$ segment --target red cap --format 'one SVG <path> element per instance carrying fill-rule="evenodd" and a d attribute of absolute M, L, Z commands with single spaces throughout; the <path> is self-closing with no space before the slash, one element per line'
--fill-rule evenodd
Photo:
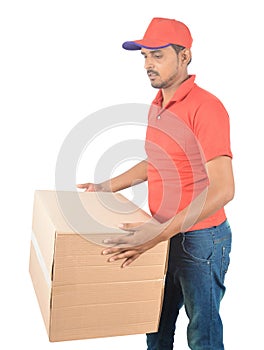
<path fill-rule="evenodd" d="M 173 44 L 179 45 L 187 48 L 191 48 L 192 42 L 192 37 L 190 32 L 187 26 L 183 23 L 174 19 L 160 18 L 153 18 L 146 31 L 144 36 L 142 40 L 128 41 L 123 43 L 122 47 L 127 50 L 140 50 L 141 48 L 154 49 L 163 48 Z"/>

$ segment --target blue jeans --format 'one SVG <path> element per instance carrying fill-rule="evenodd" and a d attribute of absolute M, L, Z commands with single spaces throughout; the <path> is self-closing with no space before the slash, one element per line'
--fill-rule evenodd
<path fill-rule="evenodd" d="M 180 308 L 184 305 L 186 313 L 189 319 L 187 331 L 187 337 L 189 348 L 193 350 L 223 350 L 223 328 L 221 319 L 219 313 L 220 302 L 224 295 L 225 291 L 224 280 L 229 264 L 229 256 L 231 249 L 231 230 L 227 220 L 218 226 L 205 229 L 181 233 L 171 238 L 168 265 L 165 286 L 163 305 L 158 332 L 147 334 L 147 342 L 148 350 L 172 350 L 173 346 L 176 323 Z"/>

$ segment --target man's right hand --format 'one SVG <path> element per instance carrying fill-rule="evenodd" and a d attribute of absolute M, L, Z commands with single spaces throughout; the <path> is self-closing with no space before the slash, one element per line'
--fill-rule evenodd
<path fill-rule="evenodd" d="M 147 160 L 143 160 L 130 169 L 123 173 L 115 177 L 98 184 L 91 183 L 77 184 L 77 188 L 82 189 L 86 192 L 117 192 L 124 189 L 135 185 L 136 184 L 143 182 L 147 180 L 147 167 L 148 163 Z"/>
<path fill-rule="evenodd" d="M 84 189 L 85 192 L 96 192 L 100 191 L 100 184 L 89 183 L 86 183 L 82 184 L 77 184 L 77 188 L 82 189 Z"/>
<path fill-rule="evenodd" d="M 78 184 L 75 186 L 80 189 L 84 189 L 85 192 L 110 192 L 110 188 L 109 190 L 108 187 L 106 183 L 101 183 L 97 184 L 91 183 L 86 183 L 82 184 Z"/>

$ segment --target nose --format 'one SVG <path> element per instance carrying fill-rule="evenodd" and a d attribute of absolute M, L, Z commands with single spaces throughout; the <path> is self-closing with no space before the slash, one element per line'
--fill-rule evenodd
<path fill-rule="evenodd" d="M 154 65 L 153 58 L 151 56 L 147 56 L 145 59 L 145 62 L 144 67 L 146 70 L 151 69 L 155 68 L 154 67 Z"/>

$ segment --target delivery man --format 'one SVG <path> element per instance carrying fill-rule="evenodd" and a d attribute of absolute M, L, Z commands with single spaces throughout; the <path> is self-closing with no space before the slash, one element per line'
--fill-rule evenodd
<path fill-rule="evenodd" d="M 225 292 L 224 279 L 229 263 L 229 256 L 231 248 L 231 230 L 223 207 L 234 198 L 234 185 L 228 113 L 219 99 L 195 83 L 195 76 L 188 73 L 188 66 L 191 60 L 192 37 L 187 25 L 174 19 L 160 18 L 153 18 L 141 40 L 128 41 L 123 44 L 125 50 L 139 50 L 145 62 L 145 68 L 151 84 L 158 92 L 150 107 L 146 137 L 146 149 L 147 159 L 142 161 L 121 175 L 99 184 L 88 183 L 77 186 L 88 191 L 118 191 L 143 181 L 148 181 L 148 198 L 153 220 L 145 224 L 135 224 L 123 223 L 120 227 L 130 233 L 125 238 L 111 241 L 115 246 L 104 249 L 102 253 L 110 256 L 108 262 L 123 260 L 121 267 L 126 267 L 147 251 L 162 241 L 170 240 L 170 248 L 163 306 L 158 333 L 147 334 L 147 350 L 172 350 L 173 346 L 176 321 L 180 308 L 184 305 L 189 321 L 187 332 L 188 346 L 193 350 L 223 350 L 223 327 L 219 312 L 220 302 Z M 208 53 L 206 58 L 211 59 Z"/>

